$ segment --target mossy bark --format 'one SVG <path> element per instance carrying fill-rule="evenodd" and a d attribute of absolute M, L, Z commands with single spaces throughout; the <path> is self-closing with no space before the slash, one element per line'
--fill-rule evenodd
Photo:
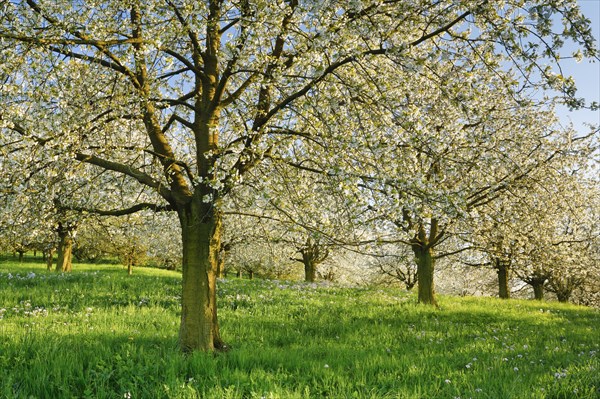
<path fill-rule="evenodd" d="M 437 306 L 437 302 L 435 297 L 434 280 L 435 259 L 433 255 L 433 251 L 431 248 L 417 244 L 413 244 L 412 249 L 416 259 L 417 267 L 418 293 L 418 302 L 424 304 Z"/>
<path fill-rule="evenodd" d="M 59 238 L 59 242 L 57 250 L 57 259 L 56 272 L 72 272 L 72 256 L 73 240 L 71 236 L 71 229 L 67 228 L 60 224 L 57 230 Z"/>
<path fill-rule="evenodd" d="M 537 300 L 543 300 L 544 298 L 544 281 L 542 280 L 533 280 L 531 284 L 533 288 L 534 292 L 534 299 Z"/>
<path fill-rule="evenodd" d="M 216 276 L 221 234 L 221 215 L 211 204 L 203 203 L 197 194 L 190 203 L 178 211 L 182 232 L 183 255 L 182 298 L 182 311 L 179 338 L 180 347 L 184 352 L 201 351 L 212 351 L 216 349 L 222 349 L 224 346 L 220 336 L 217 315 L 216 292 Z"/>
<path fill-rule="evenodd" d="M 304 268 L 305 272 L 305 281 L 308 282 L 315 282 L 316 280 L 316 274 L 317 266 L 314 261 L 313 261 L 309 259 L 303 259 Z"/>
<path fill-rule="evenodd" d="M 496 259 L 496 263 L 495 267 L 497 272 L 499 289 L 499 298 L 506 299 L 510 298 L 510 292 L 508 284 L 509 280 L 509 267 L 506 262 L 501 261 L 500 259 Z"/>

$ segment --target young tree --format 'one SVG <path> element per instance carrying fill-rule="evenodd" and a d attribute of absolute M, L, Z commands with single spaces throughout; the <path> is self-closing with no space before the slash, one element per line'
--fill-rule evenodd
<path fill-rule="evenodd" d="M 595 51 L 586 22 L 574 2 L 520 1 L 500 2 L 461 1 L 457 2 L 343 1 L 317 2 L 293 0 L 286 1 L 170 0 L 164 1 L 40 2 L 30 0 L 3 4 L 0 17 L 1 56 L 15 59 L 2 67 L 23 90 L 19 93 L 8 92 L 37 108 L 32 125 L 45 121 L 44 131 L 35 133 L 44 141 L 52 139 L 63 155 L 129 178 L 155 190 L 162 202 L 140 202 L 110 213 L 123 214 L 144 208 L 168 208 L 177 212 L 181 226 L 183 262 L 183 285 L 180 345 L 184 351 L 223 348 L 216 316 L 215 278 L 222 225 L 222 201 L 244 175 L 267 156 L 287 154 L 288 143 L 320 134 L 321 125 L 300 133 L 295 126 L 303 116 L 303 104 L 314 94 L 327 91 L 335 84 L 346 85 L 338 76 L 351 76 L 350 84 L 369 81 L 373 76 L 362 69 L 363 62 L 390 56 L 401 66 L 406 60 L 421 70 L 435 64 L 442 57 L 455 55 L 446 43 L 489 43 L 485 51 L 470 53 L 493 68 L 498 65 L 493 55 L 503 49 L 529 74 L 542 57 L 554 58 L 565 34 L 583 46 L 587 57 Z M 543 80 L 573 95 L 571 82 L 542 68 Z M 549 29 L 554 14 L 563 14 L 564 28 L 558 36 Z M 536 35 L 547 41 L 548 48 L 540 48 Z"/>

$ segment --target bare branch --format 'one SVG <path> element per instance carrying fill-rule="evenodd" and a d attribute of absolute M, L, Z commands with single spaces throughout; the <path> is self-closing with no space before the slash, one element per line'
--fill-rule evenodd
<path fill-rule="evenodd" d="M 150 203 L 140 203 L 135 205 L 128 208 L 111 210 L 104 210 L 81 207 L 66 205 L 61 205 L 62 209 L 70 210 L 74 211 L 91 213 L 102 216 L 120 216 L 129 215 L 144 210 L 150 210 L 156 212 L 174 211 L 174 208 L 170 205 L 161 205 Z"/>
<path fill-rule="evenodd" d="M 171 203 L 173 199 L 170 191 L 149 175 L 136 169 L 131 166 L 97 157 L 93 155 L 81 153 L 77 153 L 75 156 L 76 160 L 98 166 L 107 170 L 118 172 L 131 177 L 143 184 L 157 190 L 161 196 Z"/>

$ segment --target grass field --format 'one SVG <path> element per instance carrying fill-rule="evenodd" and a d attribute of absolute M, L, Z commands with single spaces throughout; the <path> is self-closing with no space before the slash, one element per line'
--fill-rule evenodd
<path fill-rule="evenodd" d="M 0 398 L 475 398 L 600 398 L 600 311 L 556 303 L 478 298 L 439 297 L 440 309 L 419 306 L 413 294 L 391 289 L 334 287 L 316 284 L 232 279 L 218 282 L 221 332 L 232 349 L 226 353 L 183 356 L 177 350 L 180 276 L 175 272 L 138 268 L 131 277 L 118 265 L 75 265 L 73 274 L 48 273 L 41 263 L 0 260 Z"/>

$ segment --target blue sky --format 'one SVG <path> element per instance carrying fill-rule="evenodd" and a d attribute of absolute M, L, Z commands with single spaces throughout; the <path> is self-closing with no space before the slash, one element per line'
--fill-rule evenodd
<path fill-rule="evenodd" d="M 579 97 L 584 97 L 588 103 L 595 101 L 600 103 L 600 62 L 597 61 L 593 63 L 585 58 L 581 63 L 577 63 L 573 60 L 564 60 L 561 64 L 563 71 L 566 75 L 571 75 L 575 80 L 578 89 L 577 93 Z M 600 125 L 600 111 L 589 111 L 585 110 L 571 111 L 563 107 L 557 110 L 561 120 L 565 125 L 572 121 L 574 126 L 577 130 L 587 131 L 589 129 L 584 127 L 584 122 Z M 587 18 L 591 20 L 593 32 L 597 42 L 597 46 L 600 46 L 600 0 L 579 0 L 579 2 L 582 12 Z"/>

